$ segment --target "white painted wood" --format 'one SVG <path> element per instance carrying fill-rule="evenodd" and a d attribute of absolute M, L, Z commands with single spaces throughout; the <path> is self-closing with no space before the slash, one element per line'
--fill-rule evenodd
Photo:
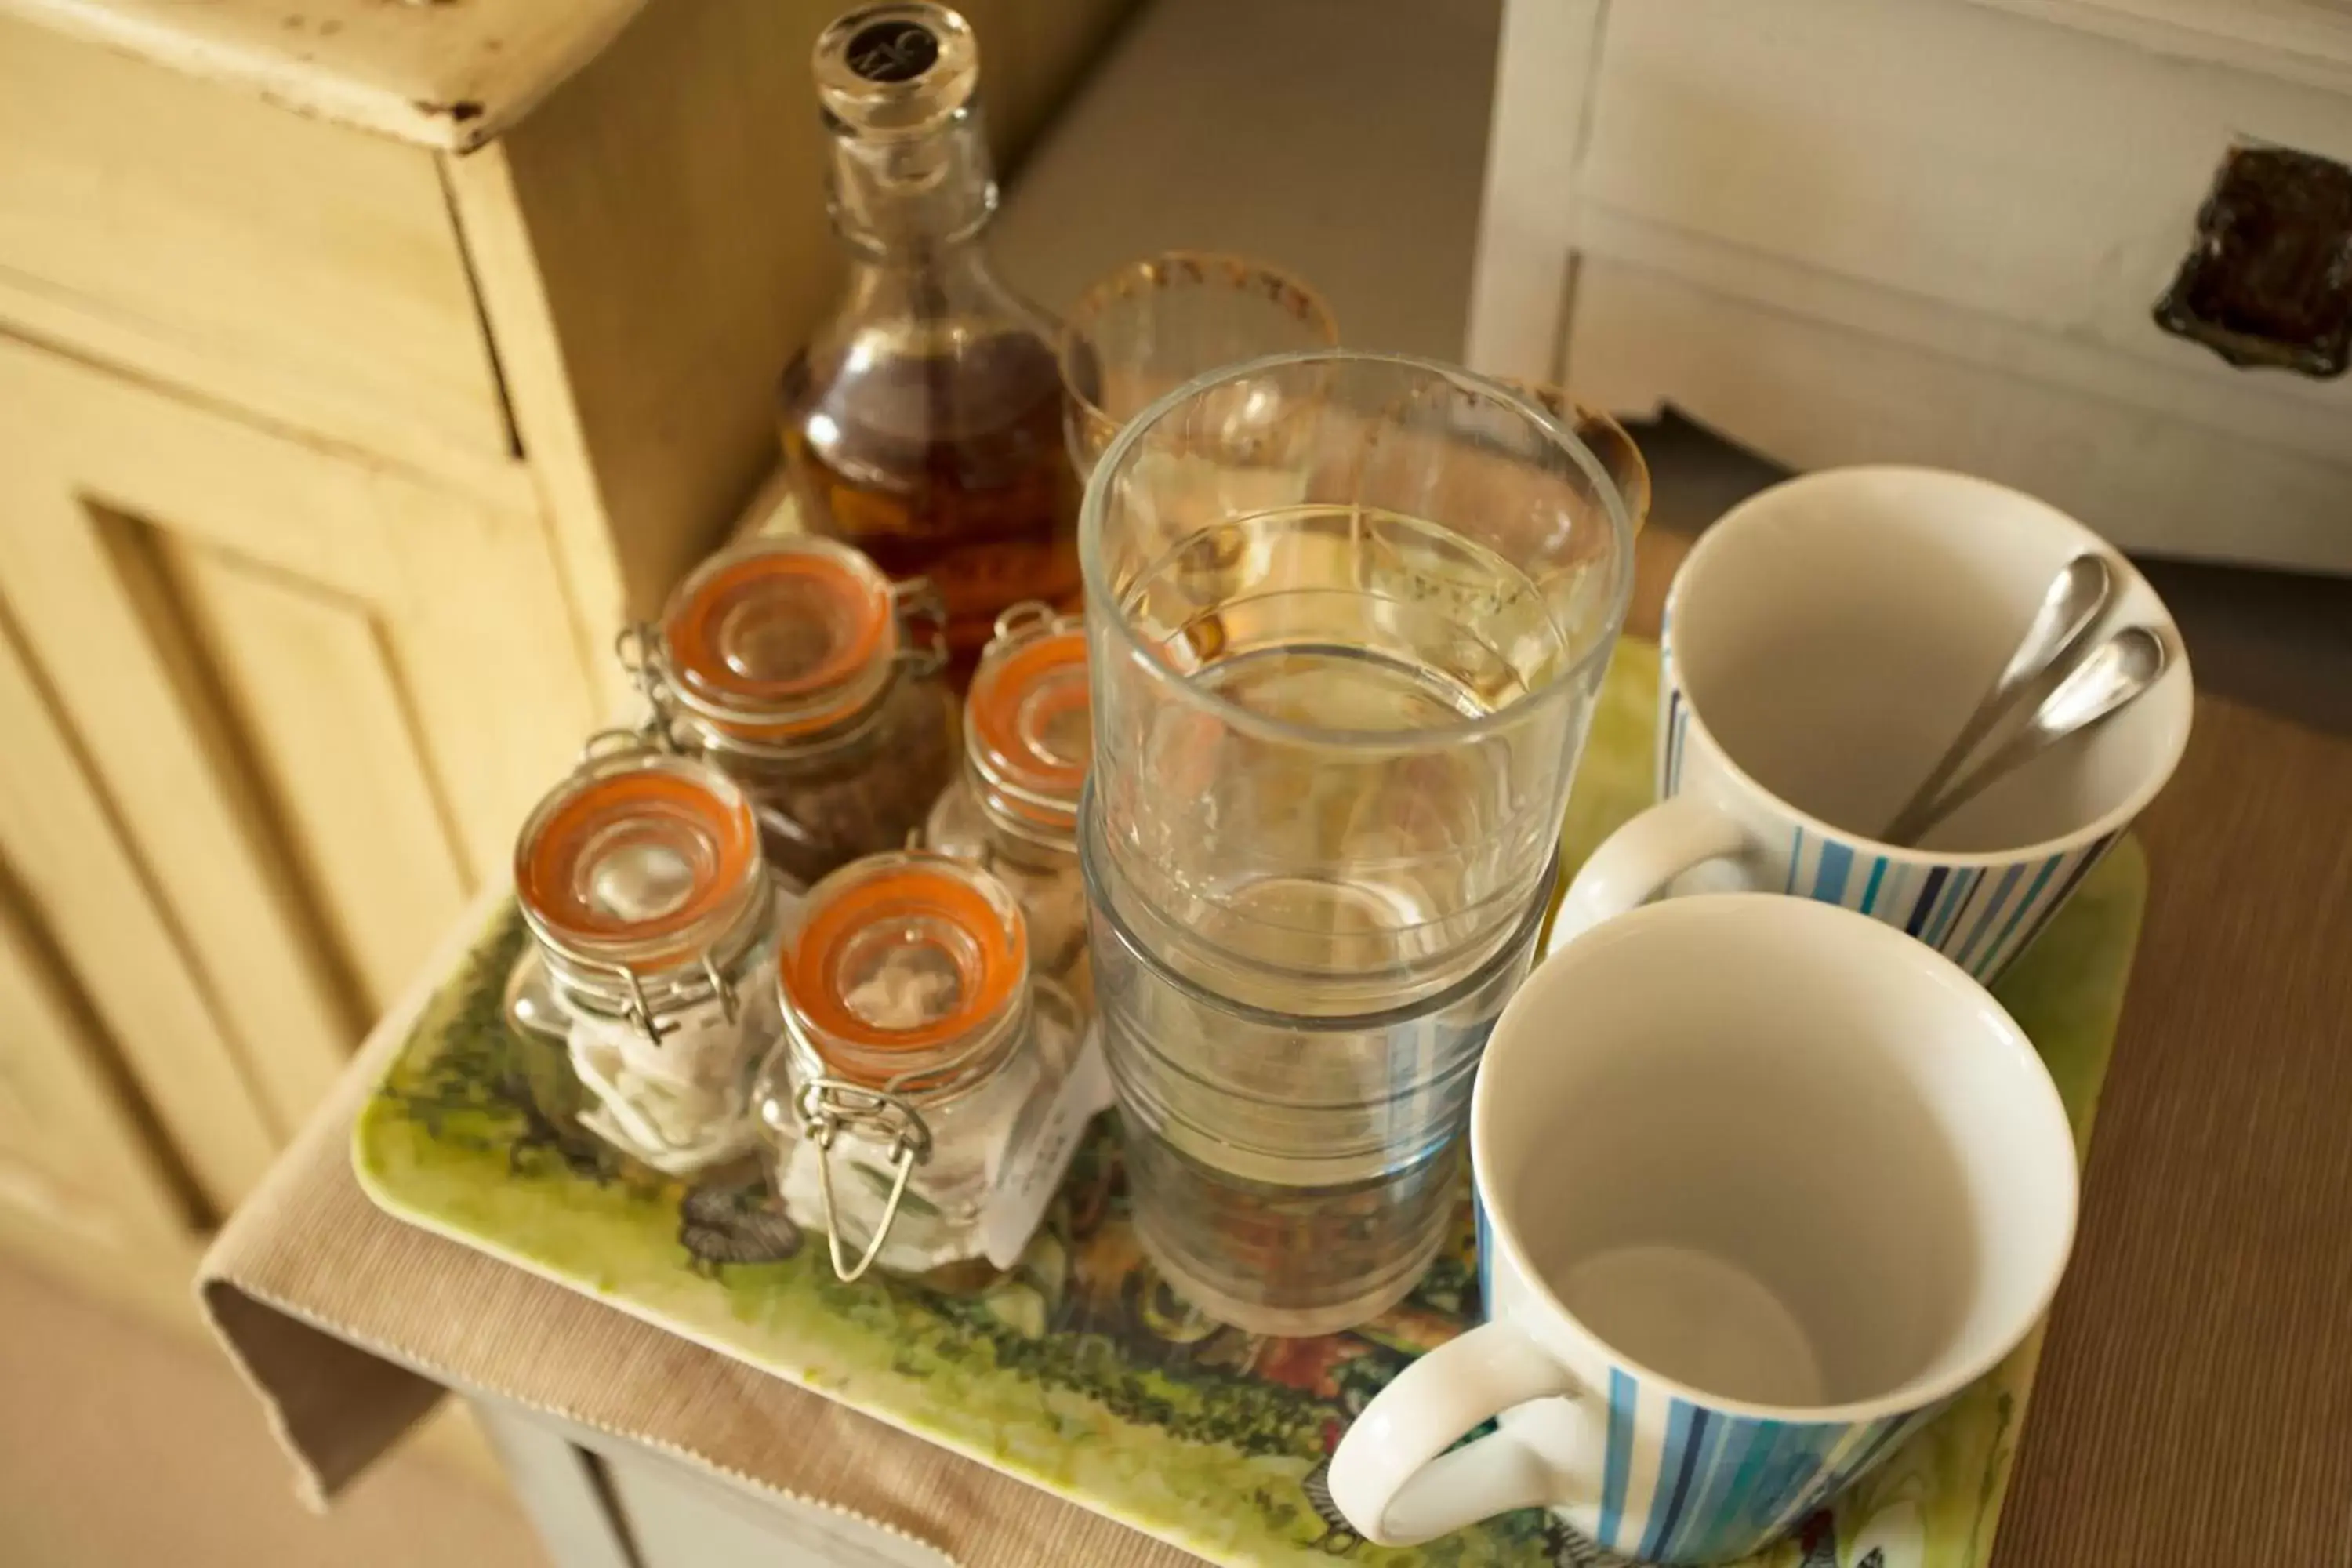
<path fill-rule="evenodd" d="M 606 1459 L 606 1472 L 642 1568 L 777 1568 L 782 1563 L 808 1568 L 943 1568 L 949 1560 L 918 1543 L 843 1515 L 751 1497 L 690 1475 L 655 1458 L 625 1455 Z"/>
<path fill-rule="evenodd" d="M 2247 136 L 2352 161 L 2352 100 L 2223 68 L 2180 62 L 1973 5 L 1867 0 L 1787 0 L 1765 8 L 1738 0 L 1676 0 L 1611 7 L 1580 199 L 1765 256 L 1998 318 L 2204 382 L 2214 398 L 2277 398 L 2352 417 L 2352 382 L 2245 373 L 2158 329 L 2149 311 L 2192 242 L 2194 215 L 2227 148 Z"/>
<path fill-rule="evenodd" d="M 471 886 L 504 866 L 520 816 L 572 757 L 593 713 L 539 520 L 494 510 L 0 337 L 0 421 L 12 454 L 0 467 L 0 598 L 24 645 L 28 704 L 65 733 L 87 809 L 135 868 L 131 890 L 184 958 L 215 1026 L 281 1136 L 299 1125 L 334 1080 L 365 1023 L 429 951 Z M 125 891 L 112 878 L 54 881 L 56 937 L 86 990 L 170 982 L 126 973 L 110 910 Z M 151 1043 L 154 1051 L 208 1049 L 214 1041 L 185 1034 Z M 0 841 L 31 836 L 12 813 Z"/>
<path fill-rule="evenodd" d="M 254 412 L 267 419 L 471 477 L 507 462 L 510 438 L 495 367 L 433 153 L 306 118 L 0 15 L 0 324 Z"/>
<path fill-rule="evenodd" d="M 1559 0 L 1509 0 L 1471 339 L 1475 363 L 1524 372 L 1545 363 L 1527 336 L 1549 329 L 1560 379 L 1622 413 L 1670 400 L 1784 465 L 1914 458 L 1990 474 L 2052 495 L 2132 549 L 2329 571 L 2352 571 L 2352 384 L 2236 368 L 2155 326 L 2151 311 L 2193 241 L 2195 215 L 2227 150 L 2250 138 L 2352 161 L 2352 6 L 2324 0 L 1660 0 L 1601 5 L 1597 44 L 1576 39 Z M 1567 321 L 1534 280 L 1567 277 Z"/>
<path fill-rule="evenodd" d="M 7 881 L 0 879 L 0 1207 L 132 1261 L 142 1243 L 185 1237 L 189 1218 L 103 1068 L 108 1058 L 84 998 Z"/>
<path fill-rule="evenodd" d="M 0 766 L 0 853 L 42 946 L 69 965 L 79 953 L 86 973 L 58 982 L 80 991 L 95 1015 L 86 1027 L 105 1059 L 120 1063 L 132 1075 L 206 1210 L 223 1215 L 262 1178 L 286 1131 L 272 1123 L 243 1066 L 234 1032 L 124 835 L 53 689 L 37 679 L 11 617 L 0 614 L 0 719 L 8 737 L 5 766 Z M 171 1294 L 185 1306 L 185 1272 L 175 1258 Z M 136 977 L 136 984 L 108 983 L 108 976 Z"/>
<path fill-rule="evenodd" d="M 558 1568 L 950 1568 L 949 1558 L 921 1542 L 836 1510 L 737 1487 L 649 1448 L 554 1416 L 475 1394 L 468 1399 Z"/>
<path fill-rule="evenodd" d="M 1750 304 L 1906 344 L 1924 353 L 2173 419 L 2205 425 L 2247 442 L 2246 461 L 2276 446 L 2327 462 L 2352 461 L 2352 429 L 2344 412 L 2278 394 L 2290 379 L 2276 373 L 2242 376 L 2221 396 L 2203 366 L 2152 365 L 2084 341 L 1913 293 L 1880 287 L 1644 220 L 1597 203 L 1586 205 L 1580 223 L 1580 249 L 1586 255 L 1672 276 Z M 1729 342 L 1720 352 L 1738 354 L 1741 345 Z"/>
<path fill-rule="evenodd" d="M 597 1461 L 558 1430 L 502 1402 L 477 1395 L 467 1403 L 499 1461 L 513 1491 L 535 1528 L 554 1568 L 649 1568 L 633 1555 L 624 1528 L 611 1510 L 597 1474 Z"/>
<path fill-rule="evenodd" d="M 1469 366 L 1494 374 L 1549 382 L 1557 377 L 1556 350 L 1576 236 L 1576 183 L 1605 0 L 1522 0 L 1505 8 L 1498 54 L 1477 247 L 1474 263 L 1465 356 Z"/>
<path fill-rule="evenodd" d="M 2263 447 L 2200 422 L 2163 416 L 1756 303 L 1605 258 L 1583 260 L 1569 340 L 1568 376 L 1582 395 L 1619 411 L 1646 411 L 1667 400 L 1701 422 L 1798 468 L 1861 462 L 1911 462 L 1969 469 L 2049 499 L 2128 550 L 2230 561 L 2258 561 L 2318 571 L 2352 572 L 2352 469 L 2279 447 Z"/>
<path fill-rule="evenodd" d="M 0 0 L 0 6 L 37 23 L 299 111 L 438 149 L 466 151 L 501 132 L 612 40 L 645 3 L 638 0 Z"/>
<path fill-rule="evenodd" d="M 2015 12 L 2178 57 L 2231 64 L 2283 80 L 2352 91 L 2352 11 L 2335 0 L 1974 0 L 1980 4 Z"/>

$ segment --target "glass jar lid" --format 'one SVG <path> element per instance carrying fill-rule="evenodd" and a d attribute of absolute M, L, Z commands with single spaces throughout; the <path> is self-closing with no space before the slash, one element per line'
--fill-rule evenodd
<path fill-rule="evenodd" d="M 545 797 L 529 817 L 517 840 L 513 872 L 518 899 L 531 927 L 541 939 L 568 956 L 642 971 L 697 961 L 734 929 L 763 888 L 765 874 L 753 813 L 746 795 L 721 773 L 690 759 L 636 751 L 589 759 Z"/>
<path fill-rule="evenodd" d="M 1050 606 L 1034 601 L 1014 605 L 1001 616 L 973 678 L 965 710 L 967 753 L 992 816 L 1059 837 L 1072 835 L 1092 748 L 1085 632 L 1079 617 L 1055 615 Z"/>
<path fill-rule="evenodd" d="M 866 709 L 890 680 L 902 639 L 892 584 L 863 553 L 829 540 L 804 538 L 766 541 L 721 552 L 704 562 L 674 590 L 662 616 L 660 658 L 670 690 L 687 707 L 729 734 L 750 741 L 785 742 L 833 728 Z"/>
<path fill-rule="evenodd" d="M 1027 995 L 1027 934 L 1020 907 L 1006 889 L 985 870 L 943 856 L 911 851 L 866 857 L 828 876 L 807 894 L 797 928 L 778 958 L 782 1000 L 796 1032 L 834 1077 L 872 1088 L 902 1091 L 944 1087 L 989 1068 Z"/>

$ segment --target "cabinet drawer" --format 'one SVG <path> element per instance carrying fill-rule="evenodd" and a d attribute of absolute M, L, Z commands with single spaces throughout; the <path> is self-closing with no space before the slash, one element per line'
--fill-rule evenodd
<path fill-rule="evenodd" d="M 1670 271 L 1589 256 L 1580 272 L 1565 349 L 1568 380 L 1582 395 L 1616 411 L 1648 412 L 1667 402 L 1729 438 L 1797 469 L 1888 461 L 1969 470 L 2049 500 L 2128 551 L 2352 574 L 2352 467 L 2284 449 L 2254 452 L 2243 438 L 2200 420 L 2134 407 L 2054 377 L 2021 376 L 2006 364 L 1977 363 L 1890 319 L 1852 324 L 1776 306 Z"/>
<path fill-rule="evenodd" d="M 451 211 L 432 152 L 305 117 L 17 20 L 0 17 L 0 324 L 285 423 L 429 464 L 501 458 L 510 450 L 508 422 Z"/>
<path fill-rule="evenodd" d="M 2208 395 L 2334 414 L 2352 411 L 2352 383 L 2241 372 L 2155 326 L 2150 312 L 2192 242 L 2197 211 L 2228 148 L 2245 139 L 2352 161 L 2352 97 L 2223 66 L 2188 60 L 1957 0 L 1680 1 L 1608 7 L 1579 196 L 1598 223 L 1579 227 L 1579 248 L 1608 254 L 1610 219 L 1626 219 L 2022 328 L 2046 341 L 2204 385 Z"/>

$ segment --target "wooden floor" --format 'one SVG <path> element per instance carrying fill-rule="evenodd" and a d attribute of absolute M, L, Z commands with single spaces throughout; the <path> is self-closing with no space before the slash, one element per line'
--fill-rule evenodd
<path fill-rule="evenodd" d="M 0 1258 L 0 1563 L 11 1568 L 544 1568 L 545 1559 L 520 1512 L 495 1479 L 438 1456 L 405 1449 L 366 1478 L 329 1517 L 313 1516 L 297 1503 L 290 1471 L 266 1430 L 258 1404 L 211 1345 L 123 1316 Z"/>

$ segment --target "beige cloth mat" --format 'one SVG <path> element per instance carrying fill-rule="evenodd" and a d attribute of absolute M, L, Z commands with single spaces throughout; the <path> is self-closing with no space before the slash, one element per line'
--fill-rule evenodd
<path fill-rule="evenodd" d="M 1200 1559 L 504 1264 L 390 1218 L 365 1198 L 350 1169 L 349 1126 L 439 978 L 479 930 L 491 906 L 487 900 L 457 925 L 453 945 L 425 968 L 428 983 L 381 1023 L 331 1098 L 214 1243 L 199 1268 L 198 1289 L 208 1319 L 263 1403 L 311 1501 L 328 1501 L 426 1414 L 447 1388 L 487 1394 L 648 1447 L 751 1489 L 862 1516 L 935 1548 L 966 1568 L 1033 1568 L 1041 1562 L 1085 1563 L 1091 1568 L 1173 1568 Z"/>

